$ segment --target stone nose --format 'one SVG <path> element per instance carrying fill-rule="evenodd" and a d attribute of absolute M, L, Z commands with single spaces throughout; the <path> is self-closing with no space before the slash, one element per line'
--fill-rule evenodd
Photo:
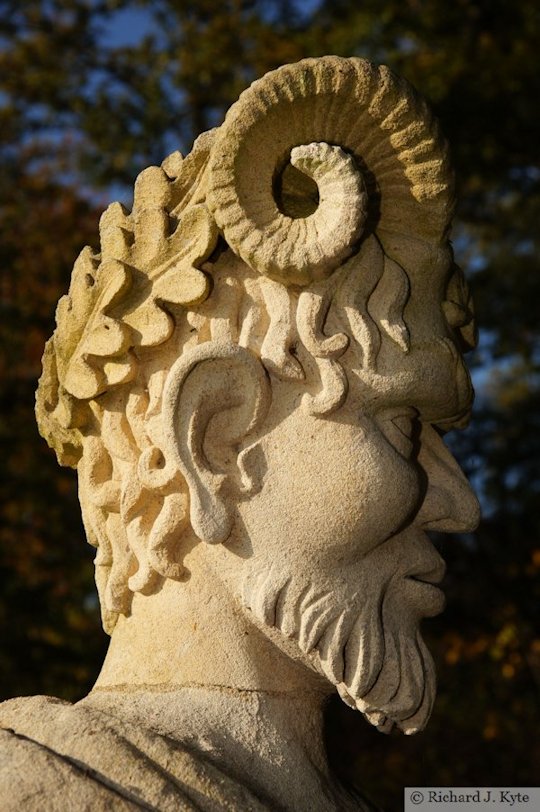
<path fill-rule="evenodd" d="M 426 473 L 428 483 L 425 497 L 415 521 L 425 529 L 443 532 L 470 532 L 476 528 L 480 519 L 480 504 L 469 483 L 458 464 L 435 429 L 429 425 L 424 425 L 422 429 L 420 450 L 418 461 Z"/>

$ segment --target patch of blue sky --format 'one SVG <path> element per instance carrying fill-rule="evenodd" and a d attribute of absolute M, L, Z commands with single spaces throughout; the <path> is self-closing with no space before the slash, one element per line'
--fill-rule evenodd
<path fill-rule="evenodd" d="M 528 256 L 537 253 L 537 245 L 534 239 L 530 238 L 528 239 L 524 239 L 517 242 L 513 249 L 515 254 L 519 256 Z"/>
<path fill-rule="evenodd" d="M 156 18 L 155 11 L 160 4 L 156 3 L 153 8 L 130 8 L 120 9 L 108 18 L 106 25 L 102 25 L 98 42 L 101 47 L 106 48 L 128 47 L 138 45 L 148 33 L 159 39 L 162 34 L 160 25 Z M 306 22 L 317 12 L 322 5 L 323 0 L 292 0 L 291 6 L 293 15 L 301 22 Z M 260 4 L 259 12 L 264 20 L 271 24 L 277 20 L 279 16 L 281 3 L 269 0 Z"/>
<path fill-rule="evenodd" d="M 521 185 L 524 181 L 533 184 L 540 182 L 540 166 L 517 166 L 519 167 L 514 167 L 509 170 L 509 176 L 511 180 L 519 182 Z"/>
<path fill-rule="evenodd" d="M 291 5 L 293 13 L 300 22 L 305 22 L 311 18 L 320 8 L 323 4 L 323 0 L 292 0 Z M 271 23 L 275 21 L 279 18 L 281 3 L 271 0 L 267 0 L 267 2 L 261 3 L 260 11 L 262 18 Z"/>
<path fill-rule="evenodd" d="M 487 259 L 480 249 L 478 241 L 465 226 L 456 220 L 453 225 L 451 237 L 456 261 L 463 269 L 466 276 L 474 274 L 485 269 L 487 265 Z"/>
<path fill-rule="evenodd" d="M 149 34 L 159 37 L 160 30 L 152 10 L 147 8 L 129 8 L 120 9 L 108 18 L 107 23 L 100 26 L 98 41 L 100 47 L 107 49 L 136 46 Z"/>
<path fill-rule="evenodd" d="M 474 351 L 467 359 L 476 396 L 477 405 L 488 405 L 492 398 L 494 381 L 499 380 L 510 373 L 520 361 L 519 355 L 496 358 L 495 353 L 498 337 L 497 331 L 480 329 L 478 345 Z"/>
<path fill-rule="evenodd" d="M 415 53 L 419 47 L 418 42 L 409 36 L 401 36 L 396 39 L 396 44 L 399 50 L 402 54 L 409 55 Z"/>
<path fill-rule="evenodd" d="M 120 183 L 113 183 L 108 185 L 106 190 L 107 204 L 110 202 L 119 202 L 125 206 L 130 212 L 133 205 L 133 187 L 134 186 Z M 94 195 L 93 199 L 96 199 Z"/>

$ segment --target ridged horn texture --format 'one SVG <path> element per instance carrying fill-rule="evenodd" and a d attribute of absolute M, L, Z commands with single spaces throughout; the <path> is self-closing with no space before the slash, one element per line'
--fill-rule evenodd
<path fill-rule="evenodd" d="M 329 275 L 356 247 L 363 234 L 375 230 L 383 244 L 394 235 L 414 236 L 429 241 L 444 239 L 453 209 L 453 184 L 445 143 L 426 105 L 409 84 L 384 66 L 376 66 L 362 59 L 328 56 L 281 67 L 253 83 L 230 109 L 218 134 L 210 158 L 208 204 L 230 247 L 253 269 L 286 284 L 304 285 Z M 315 193 L 310 211 L 304 209 L 303 216 L 283 206 L 277 188 L 289 163 L 318 184 L 318 205 Z"/>

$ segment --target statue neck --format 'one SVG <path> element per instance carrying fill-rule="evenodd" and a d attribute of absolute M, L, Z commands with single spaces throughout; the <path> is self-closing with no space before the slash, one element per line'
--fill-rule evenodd
<path fill-rule="evenodd" d="M 166 582 L 158 593 L 148 596 L 135 595 L 130 617 L 120 617 L 101 673 L 91 694 L 84 702 L 121 718 L 152 729 L 197 750 L 211 753 L 216 762 L 233 771 L 245 783 L 252 786 L 256 775 L 256 789 L 269 797 L 277 808 L 304 810 L 348 808 L 329 775 L 323 736 L 323 706 L 331 686 L 303 663 L 292 658 L 251 622 L 249 615 L 208 570 L 201 579 L 195 575 L 186 583 Z"/>
<path fill-rule="evenodd" d="M 82 704 L 154 731 L 187 747 L 192 754 L 199 752 L 260 797 L 266 799 L 270 808 L 289 810 L 317 810 L 324 811 L 344 808 L 338 800 L 341 796 L 330 776 L 323 739 L 323 699 L 319 693 L 305 692 L 301 694 L 241 690 L 207 686 L 162 689 L 123 689 L 95 688 Z"/>
<path fill-rule="evenodd" d="M 130 615 L 120 615 L 111 638 L 109 649 L 95 688 L 170 690 L 182 687 L 204 686 L 293 695 L 312 692 L 321 695 L 321 700 L 333 690 L 328 682 L 313 670 L 293 642 L 286 640 L 275 630 L 258 628 L 254 619 L 233 594 L 240 590 L 227 587 L 208 565 L 207 545 L 199 544 L 189 553 L 190 577 L 184 582 L 166 580 L 160 589 L 150 595 L 134 594 Z"/>

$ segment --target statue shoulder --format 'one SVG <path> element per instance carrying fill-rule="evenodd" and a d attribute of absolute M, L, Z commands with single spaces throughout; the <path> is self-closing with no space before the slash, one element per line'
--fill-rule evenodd
<path fill-rule="evenodd" d="M 69 726 L 63 726 L 63 717 L 73 706 L 61 700 L 44 696 L 14 698 L 0 704 L 0 795 L 4 812 L 14 812 L 23 809 L 29 812 L 65 810 L 136 810 L 148 808 L 107 783 L 97 772 L 90 767 L 91 757 L 82 760 L 70 754 L 69 739 Z M 62 730 L 66 727 L 66 741 L 62 743 Z"/>
<path fill-rule="evenodd" d="M 250 812 L 269 810 L 270 806 L 202 754 L 157 733 L 87 707 L 44 696 L 16 698 L 0 704 L 0 794 L 3 812 L 56 812 L 118 810 L 146 810 L 199 812 L 243 809 Z"/>

